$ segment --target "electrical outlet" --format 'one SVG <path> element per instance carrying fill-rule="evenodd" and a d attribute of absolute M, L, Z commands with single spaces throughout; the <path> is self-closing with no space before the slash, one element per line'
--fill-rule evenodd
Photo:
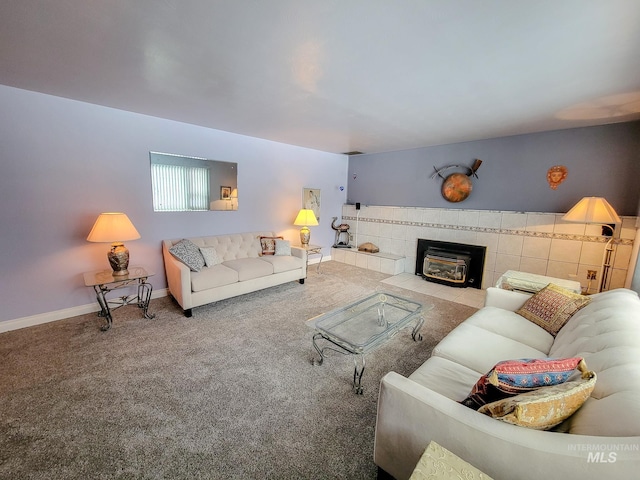
<path fill-rule="evenodd" d="M 598 273 L 594 270 L 587 270 L 587 279 L 590 280 L 594 280 L 596 277 L 596 273 Z"/>
<path fill-rule="evenodd" d="M 352 241 L 354 240 L 354 236 L 353 234 L 349 234 L 349 240 Z"/>

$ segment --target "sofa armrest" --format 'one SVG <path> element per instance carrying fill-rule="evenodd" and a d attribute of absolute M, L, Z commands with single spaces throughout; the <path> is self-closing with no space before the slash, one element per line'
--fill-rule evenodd
<path fill-rule="evenodd" d="M 168 287 L 171 294 L 184 310 L 192 309 L 193 305 L 191 298 L 191 292 L 190 269 L 183 263 L 177 260 L 169 251 L 166 242 L 163 242 L 163 256 Z"/>
<path fill-rule="evenodd" d="M 492 306 L 511 311 L 515 311 L 522 307 L 524 303 L 533 295 L 524 293 L 507 290 L 494 287 L 490 287 L 486 289 L 485 306 Z"/>
<path fill-rule="evenodd" d="M 303 278 L 306 278 L 307 272 L 306 272 L 308 260 L 308 252 L 304 248 L 293 246 L 291 246 L 291 255 L 302 259 L 303 261 Z"/>
<path fill-rule="evenodd" d="M 374 463 L 398 480 L 409 478 L 414 468 L 430 441 L 435 441 L 470 464 L 496 479 L 555 478 L 570 478 L 593 479 L 614 476 L 618 478 L 631 478 L 640 469 L 640 457 L 635 449 L 640 443 L 639 437 L 598 437 L 534 430 L 505 423 L 474 411 L 395 372 L 389 372 L 381 381 L 378 403 L 374 450 Z M 613 463 L 597 461 L 592 453 L 589 457 L 589 448 L 602 448 L 610 444 L 618 446 L 622 444 L 631 447 L 630 451 L 618 452 Z M 610 451 L 601 450 L 607 460 Z"/>

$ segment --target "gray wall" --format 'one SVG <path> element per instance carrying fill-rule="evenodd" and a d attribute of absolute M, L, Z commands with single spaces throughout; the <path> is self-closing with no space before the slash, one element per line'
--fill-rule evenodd
<path fill-rule="evenodd" d="M 125 243 L 130 251 L 132 265 L 143 264 L 157 273 L 150 279 L 155 289 L 166 288 L 161 250 L 161 239 L 253 231 L 276 231 L 295 241 L 299 241 L 299 228 L 292 225 L 301 204 L 303 187 L 320 188 L 322 196 L 321 225 L 311 228 L 313 243 L 330 247 L 335 233 L 330 228 L 331 217 L 339 214 L 347 197 L 337 187 L 344 185 L 347 172 L 347 157 L 283 144 L 26 91 L 0 85 L 0 273 L 0 322 L 88 305 L 96 302 L 95 294 L 83 284 L 82 272 L 109 268 L 106 256 L 109 245 L 90 243 L 85 240 L 99 212 L 125 211 L 141 235 L 141 239 Z M 237 212 L 191 212 L 153 213 L 149 151 L 166 152 L 238 163 L 238 183 L 240 206 Z"/>
<path fill-rule="evenodd" d="M 348 203 L 360 202 L 364 205 L 407 206 L 538 212 L 566 212 L 583 196 L 604 196 L 620 215 L 637 215 L 640 196 L 640 121 L 612 125 L 554 131 L 394 152 L 353 156 L 349 159 Z M 450 203 L 443 199 L 440 191 L 442 179 L 431 179 L 435 167 L 460 164 L 470 167 L 476 158 L 484 160 L 478 171 L 478 179 L 473 178 L 473 192 L 464 202 Z M 555 164 L 568 167 L 568 177 L 555 191 L 550 188 L 546 179 L 546 171 Z M 448 170 L 447 175 L 457 170 Z"/>

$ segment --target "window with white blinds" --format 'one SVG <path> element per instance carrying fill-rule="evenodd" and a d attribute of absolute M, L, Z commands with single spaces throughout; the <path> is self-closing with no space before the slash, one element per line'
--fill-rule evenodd
<path fill-rule="evenodd" d="M 154 211 L 184 211 L 209 210 L 209 168 L 164 164 L 151 164 Z"/>

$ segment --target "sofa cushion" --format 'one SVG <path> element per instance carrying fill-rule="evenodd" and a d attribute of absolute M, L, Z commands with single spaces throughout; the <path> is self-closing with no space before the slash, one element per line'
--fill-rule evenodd
<path fill-rule="evenodd" d="M 193 292 L 197 292 L 238 282 L 238 272 L 221 264 L 204 268 L 200 271 L 191 273 L 191 288 Z"/>
<path fill-rule="evenodd" d="M 535 294 L 516 312 L 537 325 L 543 328 L 554 337 L 570 318 L 574 314 L 589 303 L 591 297 L 578 294 L 551 283 Z"/>
<path fill-rule="evenodd" d="M 526 359 L 510 360 L 499 362 L 487 373 L 478 380 L 467 397 L 461 403 L 470 408 L 477 409 L 486 404 L 545 386 L 556 385 L 567 381 L 578 366 L 581 372 L 586 371 L 586 364 L 582 358 L 575 357 L 563 359 Z"/>
<path fill-rule="evenodd" d="M 198 272 L 205 266 L 205 262 L 199 248 L 191 241 L 187 239 L 183 239 L 178 242 L 169 248 L 169 252 L 176 258 L 189 267 L 191 271 Z"/>
<path fill-rule="evenodd" d="M 274 273 L 273 266 L 268 262 L 264 261 L 260 258 L 245 258 L 243 259 L 232 260 L 223 262 L 223 265 L 237 272 L 239 282 L 270 275 Z"/>
<path fill-rule="evenodd" d="M 274 255 L 276 248 L 276 240 L 278 239 L 282 240 L 284 238 L 280 236 L 259 236 L 260 241 L 262 250 L 262 255 Z"/>
<path fill-rule="evenodd" d="M 261 257 L 261 261 L 267 262 L 271 264 L 273 268 L 273 273 L 279 273 L 293 270 L 302 268 L 304 265 L 304 260 L 298 257 L 290 256 L 285 256 L 274 255 L 268 256 Z"/>
<path fill-rule="evenodd" d="M 222 261 L 226 261 L 243 258 L 258 258 L 261 254 L 261 244 L 259 238 L 261 236 L 272 236 L 273 232 L 251 232 L 245 233 L 211 236 L 195 237 L 189 239 L 199 247 L 205 247 L 210 246 L 215 248 L 218 256 Z"/>
<path fill-rule="evenodd" d="M 472 324 L 467 320 L 452 330 L 434 349 L 432 355 L 446 358 L 477 372 L 479 376 L 488 371 L 497 363 L 507 358 L 547 358 L 547 352 L 536 349 L 523 342 L 506 337 L 500 334 Z M 507 322 L 513 312 L 504 311 L 505 316 L 500 315 L 496 316 L 495 321 Z"/>
<path fill-rule="evenodd" d="M 485 405 L 477 411 L 491 416 L 502 421 L 516 425 L 542 430 L 551 429 L 571 416 L 585 403 L 595 386 L 597 377 L 594 372 L 586 372 L 580 380 L 567 382 L 557 385 L 545 387 Z"/>
<path fill-rule="evenodd" d="M 467 396 L 471 388 L 477 380 L 480 373 L 474 370 L 470 369 L 451 360 L 435 356 L 433 356 L 428 359 L 416 370 L 411 374 L 408 378 L 415 382 L 455 401 L 459 401 Z"/>
<path fill-rule="evenodd" d="M 615 436 L 638 435 L 640 428 L 640 368 L 640 300 L 635 292 L 627 289 L 616 289 L 591 296 L 591 302 L 575 314 L 559 332 L 550 351 L 551 356 L 583 356 L 590 369 L 597 373 L 598 381 L 590 397 L 582 408 L 560 426 L 570 433 L 585 435 L 608 435 Z M 607 422 L 601 422 L 600 418 L 607 418 Z"/>
<path fill-rule="evenodd" d="M 554 342 L 554 337 L 543 329 L 516 313 L 495 307 L 485 307 L 477 312 L 464 322 L 473 325 L 488 331 L 524 344 L 543 352 L 549 352 Z M 521 358 L 521 356 L 510 357 L 513 358 Z"/>

